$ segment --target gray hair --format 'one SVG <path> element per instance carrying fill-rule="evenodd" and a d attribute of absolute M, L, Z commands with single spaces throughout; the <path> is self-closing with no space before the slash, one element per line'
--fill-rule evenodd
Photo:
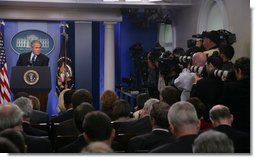
<path fill-rule="evenodd" d="M 144 103 L 144 107 L 142 108 L 146 109 L 147 107 L 148 111 L 148 112 L 150 116 L 150 110 L 151 112 L 152 106 L 153 104 L 159 102 L 159 100 L 155 98 L 151 98 L 149 99 Z"/>
<path fill-rule="evenodd" d="M 33 110 L 33 106 L 32 102 L 29 98 L 23 97 L 21 97 L 17 99 L 14 101 L 14 105 L 15 103 L 24 113 L 24 117 L 30 117 Z"/>
<path fill-rule="evenodd" d="M 171 123 L 175 125 L 178 129 L 182 128 L 183 126 L 190 125 L 197 125 L 198 119 L 196 111 L 194 107 L 191 103 L 184 101 L 181 101 L 174 103 L 170 108 L 168 112 L 168 119 L 169 123 Z"/>
<path fill-rule="evenodd" d="M 42 47 L 42 44 L 40 40 L 34 40 L 32 41 L 31 42 L 31 47 L 32 47 L 34 43 L 39 43 Z"/>
<path fill-rule="evenodd" d="M 23 117 L 23 113 L 21 109 L 16 105 L 11 103 L 9 103 L 5 105 L 0 105 L 0 131 L 1 131 L 8 128 L 13 128 L 18 125 L 22 123 Z"/>
<path fill-rule="evenodd" d="M 193 153 L 234 153 L 234 148 L 232 140 L 224 133 L 212 130 L 207 130 L 209 131 L 204 132 L 201 134 L 195 139 L 192 147 Z"/>

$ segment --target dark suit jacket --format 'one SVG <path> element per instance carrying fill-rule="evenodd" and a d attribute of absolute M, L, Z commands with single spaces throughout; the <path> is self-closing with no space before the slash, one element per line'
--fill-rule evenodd
<path fill-rule="evenodd" d="M 219 104 L 221 99 L 222 91 L 224 86 L 224 82 L 219 79 L 214 77 L 215 76 L 209 76 L 200 80 L 195 84 L 193 85 L 190 96 L 193 97 L 197 97 L 206 105 L 206 109 L 204 115 L 203 115 L 206 121 L 210 121 L 209 118 L 209 110 L 215 105 Z"/>
<path fill-rule="evenodd" d="M 168 132 L 160 130 L 153 130 L 152 132 L 142 135 L 137 136 L 130 139 L 129 141 L 128 148 L 128 152 L 134 153 L 135 152 L 138 150 L 147 150 L 149 151 L 164 144 L 171 143 L 172 143 L 175 141 L 171 134 Z"/>
<path fill-rule="evenodd" d="M 42 131 L 44 130 L 37 129 L 33 127 L 28 123 L 27 122 L 23 122 L 22 124 L 23 128 L 23 131 L 27 134 L 33 136 L 48 136 L 48 132 L 46 131 Z"/>
<path fill-rule="evenodd" d="M 223 91 L 222 100 L 223 105 L 228 106 L 231 112 L 234 116 L 234 120 L 232 126 L 235 128 L 245 132 L 250 133 L 250 113 L 251 109 L 250 94 L 250 79 L 248 78 L 243 80 L 232 82 L 226 83 Z"/>
<path fill-rule="evenodd" d="M 30 57 L 32 52 L 30 52 L 21 54 L 20 53 L 16 66 L 32 66 L 31 62 L 30 61 Z M 34 66 L 48 66 L 49 60 L 49 58 L 45 55 L 41 53 L 37 56 L 35 63 L 34 61 L 33 67 Z"/>
<path fill-rule="evenodd" d="M 177 139 L 175 143 L 171 143 L 161 146 L 150 151 L 152 153 L 190 153 L 194 152 L 192 150 L 192 145 L 197 136 L 198 135 L 185 135 L 187 136 L 183 136 Z"/>
<path fill-rule="evenodd" d="M 49 119 L 48 113 L 37 110 L 33 110 L 30 118 L 30 123 L 33 124 L 44 123 L 48 123 Z"/>
<path fill-rule="evenodd" d="M 126 133 L 131 134 L 139 135 L 151 132 L 152 131 L 152 127 L 150 121 L 150 117 L 148 116 L 145 117 L 137 120 L 128 121 L 126 122 L 122 122 L 119 127 L 117 133 L 121 133 L 126 134 Z"/>
<path fill-rule="evenodd" d="M 58 123 L 62 122 L 66 120 L 72 119 L 73 118 L 73 114 L 74 110 L 72 109 L 69 110 L 59 115 L 52 118 L 51 121 L 53 123 Z"/>
<path fill-rule="evenodd" d="M 230 126 L 226 125 L 220 125 L 214 128 L 213 129 L 220 132 L 224 133 L 232 140 L 234 144 L 235 152 L 244 152 L 249 153 L 250 151 L 250 138 L 248 134 L 244 132 L 237 130 Z"/>
<path fill-rule="evenodd" d="M 73 119 L 69 119 L 69 120 L 64 121 L 60 123 L 59 124 L 59 125 L 56 130 L 56 134 L 59 135 L 77 135 L 77 137 L 80 133 L 81 132 L 77 129 Z"/>
<path fill-rule="evenodd" d="M 27 146 L 27 152 L 30 153 L 52 153 L 52 147 L 50 141 L 47 139 L 34 136 L 26 135 L 28 134 L 23 133 L 25 140 L 25 142 Z"/>

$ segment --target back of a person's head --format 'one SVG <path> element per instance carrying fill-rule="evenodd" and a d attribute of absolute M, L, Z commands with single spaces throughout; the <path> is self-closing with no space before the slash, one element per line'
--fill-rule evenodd
<path fill-rule="evenodd" d="M 110 90 L 105 90 L 102 95 L 101 94 L 100 100 L 102 107 L 102 109 L 106 108 L 110 109 L 114 108 L 112 107 L 114 102 L 119 99 L 118 98 L 118 97 L 114 91 Z"/>
<path fill-rule="evenodd" d="M 65 112 L 66 110 L 64 103 L 64 93 L 69 90 L 71 89 L 65 89 L 61 91 L 58 97 L 58 112 Z"/>
<path fill-rule="evenodd" d="M 25 97 L 29 98 L 29 94 L 26 92 L 17 92 L 14 96 L 14 100 L 18 99 L 20 97 Z"/>
<path fill-rule="evenodd" d="M 209 56 L 207 60 L 207 64 L 212 64 L 215 69 L 222 69 L 223 64 L 223 60 L 221 59 L 219 55 L 212 55 L 210 56 Z"/>
<path fill-rule="evenodd" d="M 29 94 L 29 98 L 32 102 L 33 108 L 35 110 L 40 110 L 40 101 L 36 96 L 30 95 Z"/>
<path fill-rule="evenodd" d="M 92 142 L 88 145 L 82 149 L 81 153 L 113 153 L 113 151 L 109 145 L 103 142 L 102 142 L 96 141 L 98 142 Z"/>
<path fill-rule="evenodd" d="M 158 127 L 168 129 L 169 125 L 168 118 L 168 111 L 170 107 L 167 103 L 163 102 L 157 102 L 152 105 L 152 110 L 151 108 L 150 115 L 151 119 L 154 119 L 155 122 Z"/>
<path fill-rule="evenodd" d="M 116 101 L 115 101 L 113 105 L 113 114 L 115 119 L 117 119 L 121 117 L 129 117 L 130 113 L 131 112 L 129 103 L 126 101 L 121 99 Z"/>
<path fill-rule="evenodd" d="M 10 103 L 7 104 L 3 106 L 0 106 L 0 131 L 1 131 L 8 128 L 13 128 L 21 124 L 23 119 L 23 112 L 17 105 Z"/>
<path fill-rule="evenodd" d="M 209 130 L 202 133 L 194 140 L 193 147 L 193 153 L 234 153 L 234 148 L 232 140 L 224 133 L 212 130 Z"/>
<path fill-rule="evenodd" d="M 83 102 L 87 102 L 91 104 L 92 104 L 93 99 L 92 95 L 88 90 L 84 89 L 79 89 L 75 91 L 72 96 L 72 104 L 74 109 Z"/>
<path fill-rule="evenodd" d="M 199 119 L 200 118 L 204 115 L 206 105 L 205 107 L 205 105 L 199 98 L 195 97 L 192 97 L 187 100 L 187 101 L 192 104 L 195 108 Z"/>
<path fill-rule="evenodd" d="M 238 59 L 237 59 L 234 64 L 234 67 L 237 71 L 239 68 L 242 72 L 243 79 L 244 78 L 249 78 L 250 76 L 250 59 L 247 57 L 242 57 Z"/>
<path fill-rule="evenodd" d="M 184 101 L 181 101 L 174 103 L 170 108 L 168 112 L 168 119 L 169 123 L 174 124 L 176 128 L 180 129 L 187 126 L 192 126 L 197 125 L 198 121 L 198 119 L 196 111 L 194 107 L 191 103 Z"/>
<path fill-rule="evenodd" d="M 138 108 L 138 110 L 142 109 L 144 107 L 144 103 L 149 99 L 150 99 L 150 97 L 148 93 L 142 93 L 136 96 L 136 104 Z"/>
<path fill-rule="evenodd" d="M 148 111 L 148 115 L 150 115 L 150 112 L 152 108 L 152 105 L 157 102 L 159 102 L 159 100 L 155 98 L 151 98 L 147 100 L 144 104 L 143 110 L 144 110 Z"/>
<path fill-rule="evenodd" d="M 162 88 L 160 92 L 160 96 L 162 97 L 162 101 L 163 101 L 170 105 L 170 106 L 174 103 L 180 100 L 180 94 L 179 92 L 175 87 L 171 86 L 167 86 L 163 88 Z"/>
<path fill-rule="evenodd" d="M 102 112 L 98 111 L 94 111 L 87 114 L 84 119 L 82 129 L 83 127 L 83 132 L 87 135 L 90 141 L 103 141 L 107 140 L 111 137 L 113 126 L 112 128 L 111 120 L 107 115 Z"/>
<path fill-rule="evenodd" d="M 212 107 L 209 112 L 209 115 L 212 120 L 217 120 L 226 118 L 230 118 L 231 116 L 231 114 L 229 108 L 223 105 L 216 105 Z"/>
<path fill-rule="evenodd" d="M 82 129 L 82 125 L 84 118 L 86 115 L 87 114 L 90 112 L 95 111 L 94 107 L 89 103 L 85 102 L 82 103 L 78 106 L 77 107 L 74 111 L 74 118 L 75 124 L 77 129 L 81 132 L 83 131 Z"/>
<path fill-rule="evenodd" d="M 1 137 L 0 138 L 0 153 L 18 153 L 20 152 L 18 148 L 9 140 L 7 138 Z"/>
<path fill-rule="evenodd" d="M 196 52 L 192 57 L 192 65 L 197 66 L 201 66 L 199 67 L 205 66 L 205 65 L 207 61 L 207 57 L 205 53 L 201 52 Z"/>
<path fill-rule="evenodd" d="M 28 98 L 24 97 L 21 97 L 17 99 L 14 101 L 14 105 L 15 103 L 24 113 L 24 117 L 30 118 L 29 117 L 31 116 L 33 109 L 32 101 Z"/>
<path fill-rule="evenodd" d="M 230 60 L 233 58 L 235 52 L 233 47 L 230 45 L 223 45 L 219 46 L 220 55 L 221 53 L 224 54 L 227 59 Z"/>
<path fill-rule="evenodd" d="M 66 109 L 70 108 L 70 107 L 72 103 L 72 96 L 75 91 L 76 90 L 67 90 L 64 94 L 63 99 L 64 97 L 64 104 Z"/>
<path fill-rule="evenodd" d="M 22 133 L 13 129 L 6 129 L 0 132 L 0 137 L 4 137 L 11 141 L 19 150 L 21 153 L 25 153 L 26 151 L 26 146 L 24 136 L 21 134 Z"/>

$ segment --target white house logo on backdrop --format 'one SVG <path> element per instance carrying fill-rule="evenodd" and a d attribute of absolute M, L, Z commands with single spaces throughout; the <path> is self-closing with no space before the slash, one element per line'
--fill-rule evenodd
<path fill-rule="evenodd" d="M 46 33 L 42 31 L 36 30 L 25 30 L 20 32 L 19 32 L 16 34 L 14 36 L 11 41 L 11 45 L 13 50 L 17 53 L 19 54 L 24 53 L 31 51 L 31 47 L 30 45 L 33 40 L 39 40 L 42 44 L 41 54 L 42 53 L 48 55 L 54 48 L 54 41 L 51 36 Z"/>

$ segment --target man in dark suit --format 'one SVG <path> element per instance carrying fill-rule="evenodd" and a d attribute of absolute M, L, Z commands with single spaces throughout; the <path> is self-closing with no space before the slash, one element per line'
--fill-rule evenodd
<path fill-rule="evenodd" d="M 229 108 L 223 105 L 215 105 L 210 111 L 210 118 L 212 123 L 214 127 L 213 129 L 224 133 L 232 140 L 234 144 L 235 152 L 244 152 L 249 153 L 250 151 L 250 139 L 248 134 L 244 132 L 234 129 L 231 125 L 233 121 L 233 115 L 230 113 Z"/>
<path fill-rule="evenodd" d="M 234 65 L 235 74 L 237 81 L 231 82 L 226 83 L 223 90 L 222 100 L 222 104 L 230 108 L 232 114 L 233 114 L 235 119 L 232 125 L 235 128 L 250 134 L 250 122 L 251 118 L 250 115 L 251 111 L 250 86 L 250 59 L 246 57 L 242 57 L 238 59 L 237 59 Z"/>
<path fill-rule="evenodd" d="M 5 129 L 12 128 L 18 131 L 22 132 L 23 135 L 25 139 L 25 142 L 27 146 L 27 152 L 30 153 L 51 153 L 52 151 L 52 147 L 50 141 L 47 139 L 42 138 L 34 136 L 31 136 L 24 133 L 22 128 L 23 112 L 17 105 L 10 103 L 9 103 L 5 105 L 4 106 L 0 104 L 0 131 L 4 130 Z"/>
<path fill-rule="evenodd" d="M 14 105 L 15 103 L 23 112 L 24 113 L 23 118 L 22 124 L 23 128 L 23 130 L 26 134 L 36 136 L 48 136 L 48 132 L 32 127 L 30 123 L 30 117 L 32 113 L 33 109 L 32 110 L 33 106 L 32 103 L 30 99 L 25 97 L 20 97 L 14 101 Z"/>
<path fill-rule="evenodd" d="M 149 133 L 145 134 L 134 137 L 129 140 L 128 148 L 128 152 L 132 152 L 131 153 L 139 151 L 141 152 L 145 152 L 153 149 L 164 144 L 174 142 L 174 139 L 170 133 L 168 129 L 169 125 L 167 117 L 167 114 L 170 107 L 167 103 L 162 102 L 158 102 L 153 104 L 150 114 L 151 123 L 153 130 Z"/>
<path fill-rule="evenodd" d="M 170 108 L 168 112 L 168 119 L 171 131 L 173 135 L 176 139 L 176 142 L 163 145 L 159 147 L 152 150 L 151 152 L 154 153 L 192 153 L 192 146 L 193 142 L 197 136 L 198 133 L 200 129 L 200 122 L 197 116 L 197 115 L 196 111 L 194 107 L 191 103 L 185 101 L 181 101 L 173 104 Z"/>
<path fill-rule="evenodd" d="M 40 41 L 38 40 L 33 40 L 31 43 L 31 47 L 32 51 L 27 53 L 20 54 L 19 58 L 17 62 L 16 66 L 48 66 L 49 60 L 49 58 L 45 55 L 41 53 L 41 49 L 42 45 Z"/>

